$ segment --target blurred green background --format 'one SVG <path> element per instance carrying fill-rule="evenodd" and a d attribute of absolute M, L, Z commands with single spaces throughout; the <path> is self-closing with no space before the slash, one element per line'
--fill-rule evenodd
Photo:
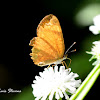
<path fill-rule="evenodd" d="M 70 45 L 76 40 L 77 44 L 73 46 L 72 50 L 77 48 L 77 51 L 68 55 L 68 57 L 72 59 L 72 62 L 70 66 L 72 69 L 72 71 L 79 74 L 79 78 L 83 81 L 88 74 L 92 69 L 95 66 L 92 66 L 93 61 L 89 62 L 91 55 L 86 54 L 86 51 L 91 51 L 92 43 L 93 42 L 97 40 L 100 40 L 100 35 L 93 35 L 89 30 L 89 26 L 93 24 L 93 17 L 99 14 L 100 14 L 100 0 L 48 0 L 40 0 L 36 1 L 32 0 L 34 1 L 25 1 L 21 2 L 15 1 L 3 2 L 2 5 L 1 19 L 3 28 L 0 28 L 3 30 L 1 36 L 1 54 L 0 75 L 0 89 L 5 89 L 6 91 L 9 87 L 10 88 L 17 90 L 21 90 L 21 93 L 0 93 L 0 100 L 34 100 L 34 98 L 32 94 L 32 90 L 31 85 L 35 77 L 39 72 L 44 70 L 44 68 L 41 68 L 33 64 L 32 60 L 30 58 L 29 54 L 31 51 L 31 47 L 29 47 L 29 43 L 32 38 L 36 36 L 36 30 L 37 26 L 42 18 L 47 15 L 50 14 L 54 14 L 59 19 L 62 29 L 63 32 L 66 49 L 67 50 Z M 89 100 L 90 98 L 94 99 L 98 98 L 99 82 L 100 78 L 98 78 L 96 82 L 90 91 L 84 99 L 85 100 Z M 23 55 L 23 43 L 24 45 L 24 56 Z M 24 58 L 24 62 L 23 63 L 23 58 Z M 24 39 L 24 44 L 23 42 Z"/>

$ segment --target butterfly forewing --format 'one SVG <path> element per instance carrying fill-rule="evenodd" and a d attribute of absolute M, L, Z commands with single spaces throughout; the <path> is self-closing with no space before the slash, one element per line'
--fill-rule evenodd
<path fill-rule="evenodd" d="M 65 49 L 64 41 L 62 32 L 60 24 L 56 16 L 55 16 L 51 14 L 46 16 L 45 16 L 40 23 L 37 28 L 37 37 L 33 38 L 30 43 L 31 46 L 33 46 L 31 55 L 34 63 L 38 65 L 39 65 L 39 63 L 43 62 L 43 65 L 47 65 L 48 64 L 49 66 L 49 63 L 52 63 L 57 60 L 63 57 Z"/>

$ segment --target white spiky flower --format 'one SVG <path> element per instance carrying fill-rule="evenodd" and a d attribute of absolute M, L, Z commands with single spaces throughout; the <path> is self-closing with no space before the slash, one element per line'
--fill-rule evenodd
<path fill-rule="evenodd" d="M 93 41 L 93 46 L 91 50 L 91 52 L 87 52 L 88 54 L 92 54 L 92 56 L 89 61 L 91 61 L 93 59 L 98 59 L 92 64 L 95 65 L 100 64 L 100 41 L 95 41 L 94 43 Z"/>
<path fill-rule="evenodd" d="M 57 100 L 61 98 L 65 97 L 66 100 L 70 98 L 69 97 L 67 93 L 65 92 L 68 92 L 72 94 L 74 94 L 76 90 L 76 88 L 80 86 L 81 80 L 79 79 L 80 80 L 76 80 L 74 79 L 80 76 L 76 73 L 70 72 L 71 70 L 71 68 L 67 69 L 65 69 L 65 66 L 60 66 L 59 70 L 58 72 L 58 67 L 57 64 L 54 68 L 53 70 L 53 67 L 45 68 L 45 70 L 44 71 L 39 73 L 40 76 L 36 76 L 35 79 L 37 80 L 34 80 L 32 85 L 33 91 L 33 95 L 37 98 L 34 100 L 46 100 L 48 98 L 49 100 L 53 100 L 54 95 Z"/>
<path fill-rule="evenodd" d="M 92 30 L 92 33 L 96 35 L 99 34 L 100 34 L 100 15 L 97 15 L 97 16 L 93 18 L 94 25 L 90 26 L 89 29 L 91 32 Z"/>

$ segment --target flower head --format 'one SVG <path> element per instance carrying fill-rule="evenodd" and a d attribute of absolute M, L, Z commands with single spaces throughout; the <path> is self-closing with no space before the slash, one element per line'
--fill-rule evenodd
<path fill-rule="evenodd" d="M 92 33 L 96 35 L 100 33 L 100 15 L 97 15 L 97 16 L 93 18 L 94 25 L 93 25 L 89 27 L 89 30 L 93 32 Z"/>
<path fill-rule="evenodd" d="M 97 59 L 93 64 L 93 65 L 100 64 L 100 41 L 96 41 L 92 43 L 94 44 L 91 50 L 91 52 L 86 52 L 93 55 L 90 59 L 89 61 L 91 61 L 93 59 Z"/>
<path fill-rule="evenodd" d="M 68 92 L 72 94 L 74 94 L 76 90 L 76 88 L 80 86 L 81 80 L 76 80 L 74 79 L 78 77 L 78 74 L 71 72 L 70 73 L 71 69 L 69 68 L 70 69 L 65 69 L 65 66 L 60 66 L 59 71 L 58 70 L 58 66 L 55 66 L 54 69 L 51 67 L 47 68 L 42 72 L 39 73 L 40 76 L 36 76 L 35 79 L 37 80 L 34 80 L 32 85 L 33 91 L 33 93 L 36 98 L 36 100 L 42 99 L 40 100 L 47 100 L 45 99 L 49 98 L 49 100 L 52 100 L 55 94 L 55 98 L 58 99 L 63 98 L 65 95 L 65 99 L 67 100 L 69 97 L 67 93 L 65 92 Z"/>

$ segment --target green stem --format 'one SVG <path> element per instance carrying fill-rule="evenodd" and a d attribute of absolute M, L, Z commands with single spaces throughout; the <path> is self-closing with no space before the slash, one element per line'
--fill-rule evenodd
<path fill-rule="evenodd" d="M 69 100 L 82 100 L 82 99 L 78 99 L 79 98 L 75 99 L 76 97 L 78 97 L 78 96 L 82 98 L 84 98 L 86 94 L 87 94 L 91 87 L 92 87 L 93 84 L 93 85 L 96 79 L 96 80 L 100 73 L 100 65 L 99 64 L 94 67 L 93 70 L 89 74 L 83 82 L 80 87 L 77 89 L 76 93 L 72 95 Z M 90 86 L 90 87 L 87 87 L 87 86 Z M 94 77 L 93 79 L 92 77 Z M 82 91 L 84 91 L 83 93 Z M 82 95 L 80 96 L 80 94 Z M 81 93 L 82 92 L 82 94 Z M 89 85 L 88 85 L 89 84 Z M 86 88 L 85 87 L 86 87 Z M 86 89 L 87 88 L 87 89 Z M 85 93 L 86 92 L 86 93 Z"/>
<path fill-rule="evenodd" d="M 77 100 L 83 100 L 83 99 L 89 91 L 98 77 L 100 73 L 100 69 L 98 69 L 92 77 L 84 88 L 81 92 L 76 99 Z"/>

